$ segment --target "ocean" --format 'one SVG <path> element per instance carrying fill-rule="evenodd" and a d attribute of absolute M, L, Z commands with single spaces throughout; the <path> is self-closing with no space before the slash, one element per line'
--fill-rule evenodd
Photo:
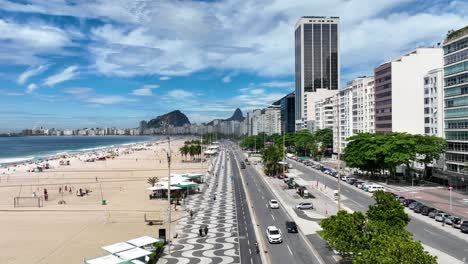
<path fill-rule="evenodd" d="M 30 137 L 0 137 L 0 164 L 13 163 L 62 154 L 64 155 L 97 149 L 140 142 L 151 141 L 157 140 L 157 137 L 135 136 L 64 136 L 60 137 L 56 136 L 32 136 Z"/>

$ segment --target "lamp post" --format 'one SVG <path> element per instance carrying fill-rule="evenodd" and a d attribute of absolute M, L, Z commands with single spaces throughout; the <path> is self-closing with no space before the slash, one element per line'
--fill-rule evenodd
<path fill-rule="evenodd" d="M 339 101 L 340 99 L 339 92 L 336 100 L 337 100 L 337 105 L 336 103 L 337 109 L 337 147 L 338 163 L 337 170 L 338 176 L 337 174 L 338 186 L 338 195 L 337 199 L 338 205 L 338 211 L 341 210 L 341 180 L 340 169 L 341 161 L 340 157 L 341 153 L 340 136 L 340 108 Z"/>
<path fill-rule="evenodd" d="M 168 149 L 167 153 L 168 169 L 168 216 L 168 245 L 169 243 L 168 249 L 168 253 L 170 257 L 171 254 L 171 196 L 170 192 L 171 184 L 171 153 L 170 140 L 170 136 L 168 136 Z"/>
<path fill-rule="evenodd" d="M 450 207 L 450 211 L 452 211 L 452 188 L 454 187 L 450 186 L 449 187 L 449 199 Z"/>

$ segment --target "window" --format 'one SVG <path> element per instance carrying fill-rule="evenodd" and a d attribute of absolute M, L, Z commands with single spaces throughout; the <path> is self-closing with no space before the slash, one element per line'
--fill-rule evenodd
<path fill-rule="evenodd" d="M 428 117 L 425 118 L 425 122 L 426 124 L 430 123 L 430 118 Z"/>

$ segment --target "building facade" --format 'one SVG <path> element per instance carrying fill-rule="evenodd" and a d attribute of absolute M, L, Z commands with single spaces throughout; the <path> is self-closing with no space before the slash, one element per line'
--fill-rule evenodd
<path fill-rule="evenodd" d="M 257 135 L 261 133 L 265 133 L 268 135 L 277 134 L 281 134 L 281 109 L 279 105 L 272 105 L 268 107 L 263 109 L 256 109 L 251 112 L 247 113 L 247 126 L 248 126 L 247 130 L 249 136 L 253 136 Z"/>
<path fill-rule="evenodd" d="M 295 24 L 295 94 L 296 98 L 295 103 L 296 130 L 307 128 L 308 121 L 315 119 L 315 102 L 334 95 L 320 92 L 322 90 L 338 90 L 340 77 L 339 66 L 339 17 L 304 16 Z"/>
<path fill-rule="evenodd" d="M 294 92 L 293 92 L 280 99 L 281 119 L 281 132 L 284 133 L 293 133 L 295 130 L 295 97 Z"/>
<path fill-rule="evenodd" d="M 384 133 L 391 132 L 405 132 L 413 134 L 424 134 L 424 76 L 431 70 L 442 67 L 443 52 L 441 48 L 419 48 L 390 61 L 379 66 L 374 70 L 375 82 L 375 131 Z"/>
<path fill-rule="evenodd" d="M 468 26 L 457 31 L 449 33 L 443 44 L 444 54 L 444 96 L 445 106 L 444 110 L 445 120 L 445 134 L 448 145 L 445 156 L 446 170 L 452 173 L 452 177 L 449 177 L 449 184 L 457 186 L 461 185 L 465 185 L 468 180 L 468 173 L 466 167 L 466 162 L 468 162 Z"/>
<path fill-rule="evenodd" d="M 424 77 L 424 134 L 431 135 L 443 138 L 444 136 L 443 122 L 444 118 L 443 103 L 443 70 L 444 69 L 440 68 L 429 71 Z"/>

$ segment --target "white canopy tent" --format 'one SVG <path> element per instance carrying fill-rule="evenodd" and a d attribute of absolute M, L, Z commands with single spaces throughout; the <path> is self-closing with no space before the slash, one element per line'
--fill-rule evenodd
<path fill-rule="evenodd" d="M 125 262 L 124 260 L 119 258 L 119 257 L 112 255 L 108 255 L 106 256 L 105 256 L 97 258 L 90 260 L 85 260 L 85 263 L 88 264 L 117 264 Z"/>
<path fill-rule="evenodd" d="M 161 241 L 161 240 L 148 236 L 144 236 L 137 238 L 128 241 L 126 242 L 137 247 L 143 247 L 152 244 L 156 242 Z"/>
<path fill-rule="evenodd" d="M 167 190 L 168 188 L 166 183 L 165 187 L 164 185 L 159 185 L 152 187 L 147 188 L 147 190 L 154 191 L 163 190 Z M 175 186 L 171 186 L 170 190 L 172 191 L 173 190 L 178 190 L 182 189 L 182 188 Z"/>
<path fill-rule="evenodd" d="M 127 243 L 125 242 L 119 242 L 114 244 L 102 247 L 102 249 L 112 254 L 113 254 L 135 248 L 135 246 Z"/>
<path fill-rule="evenodd" d="M 128 260 L 126 261 L 138 259 L 152 254 L 152 252 L 139 248 L 133 248 L 131 249 L 117 253 L 116 254 L 118 257 L 124 260 Z"/>

